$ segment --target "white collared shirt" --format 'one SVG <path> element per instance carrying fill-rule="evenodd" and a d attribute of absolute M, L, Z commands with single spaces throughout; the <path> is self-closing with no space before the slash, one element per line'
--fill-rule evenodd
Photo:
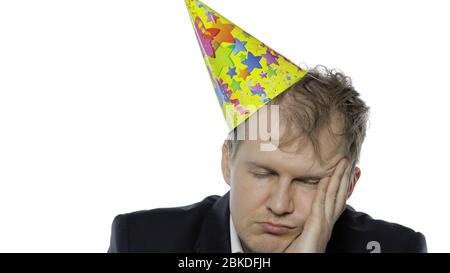
<path fill-rule="evenodd" d="M 232 219 L 231 214 L 230 215 L 230 233 L 231 249 L 231 253 L 244 253 L 240 240 L 238 236 Z"/>

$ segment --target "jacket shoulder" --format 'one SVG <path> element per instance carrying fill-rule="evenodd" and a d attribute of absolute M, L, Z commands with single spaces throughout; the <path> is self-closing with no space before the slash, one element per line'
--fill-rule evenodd
<path fill-rule="evenodd" d="M 341 251 L 339 252 L 372 252 L 395 253 L 418 252 L 427 252 L 427 247 L 425 238 L 423 234 L 403 225 L 373 218 L 369 215 L 363 212 L 356 211 L 352 207 L 348 206 L 337 223 L 332 235 L 332 247 L 329 248 Z"/>
<path fill-rule="evenodd" d="M 191 252 L 204 218 L 219 196 L 209 196 L 200 202 L 181 207 L 152 209 L 153 210 L 144 210 L 118 215 L 114 218 L 112 225 L 110 246 L 108 252 L 112 253 L 117 252 Z"/>

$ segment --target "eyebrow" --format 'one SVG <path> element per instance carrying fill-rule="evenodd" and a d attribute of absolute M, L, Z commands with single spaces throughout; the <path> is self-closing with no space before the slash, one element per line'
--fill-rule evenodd
<path fill-rule="evenodd" d="M 330 171 L 326 172 L 322 173 L 324 174 L 320 174 L 304 176 L 295 177 L 296 180 L 319 180 L 323 177 L 330 175 L 332 172 L 333 171 Z M 245 163 L 245 164 L 251 167 L 261 168 L 264 169 L 273 174 L 278 174 L 275 170 L 271 169 L 271 168 L 264 165 L 263 164 L 252 161 L 249 161 Z M 331 167 L 334 168 L 335 166 Z"/>

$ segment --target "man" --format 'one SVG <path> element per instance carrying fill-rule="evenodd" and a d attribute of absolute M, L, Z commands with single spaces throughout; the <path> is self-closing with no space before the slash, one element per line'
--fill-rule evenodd
<path fill-rule="evenodd" d="M 230 191 L 222 197 L 211 196 L 198 203 L 186 207 L 159 209 L 130 213 L 117 216 L 113 222 L 109 252 L 289 252 L 297 253 L 312 252 L 426 252 L 426 242 L 422 234 L 400 225 L 372 219 L 369 215 L 354 210 L 345 203 L 353 192 L 361 173 L 358 163 L 361 149 L 365 136 L 369 109 L 353 87 L 349 78 L 339 72 L 319 66 L 305 73 L 282 56 L 258 41 L 200 2 L 187 0 L 188 8 L 221 105 L 231 130 L 222 147 L 221 169 L 225 181 L 230 187 Z M 229 53 L 228 69 L 216 61 L 225 48 L 231 48 L 236 54 Z M 234 37 L 227 42 L 219 34 L 231 29 Z M 248 78 L 248 82 L 235 89 L 230 87 L 236 79 L 244 81 Z M 265 133 L 265 129 L 271 127 L 270 139 Z M 236 69 L 244 72 L 239 77 L 234 73 Z M 267 72 L 276 75 L 266 80 Z M 244 45 L 254 46 L 253 52 Z"/>
<path fill-rule="evenodd" d="M 222 171 L 224 179 L 232 190 L 222 197 L 211 196 L 196 204 L 184 207 L 135 212 L 117 216 L 113 224 L 110 252 L 325 252 L 426 252 L 426 243 L 423 235 L 403 226 L 374 219 L 345 205 L 362 173 L 356 165 L 365 133 L 367 113 L 368 109 L 357 93 L 342 74 L 324 69 L 311 69 L 300 82 L 265 106 L 280 105 L 280 146 L 274 151 L 260 151 L 261 140 L 232 140 L 234 135 L 257 116 L 255 115 L 230 133 L 230 137 L 222 146 Z"/>

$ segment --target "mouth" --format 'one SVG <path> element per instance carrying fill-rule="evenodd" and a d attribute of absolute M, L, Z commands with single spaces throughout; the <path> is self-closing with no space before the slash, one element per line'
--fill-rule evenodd
<path fill-rule="evenodd" d="M 263 231 L 266 233 L 268 233 L 274 235 L 279 235 L 277 236 L 283 235 L 295 228 L 285 225 L 281 224 L 277 224 L 270 222 L 258 222 L 258 223 Z"/>

